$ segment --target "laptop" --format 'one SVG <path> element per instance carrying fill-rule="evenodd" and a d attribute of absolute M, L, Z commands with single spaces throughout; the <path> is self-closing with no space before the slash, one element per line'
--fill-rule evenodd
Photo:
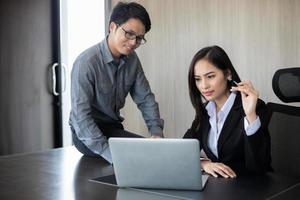
<path fill-rule="evenodd" d="M 122 187 L 127 187 L 153 189 L 195 190 L 202 190 L 207 180 L 208 176 L 202 174 L 200 166 L 200 158 L 199 141 L 195 139 L 168 139 L 134 138 L 110 138 L 109 142 L 117 186 Z"/>

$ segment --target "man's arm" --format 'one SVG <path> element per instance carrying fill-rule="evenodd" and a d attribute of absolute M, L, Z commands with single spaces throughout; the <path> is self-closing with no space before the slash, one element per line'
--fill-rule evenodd
<path fill-rule="evenodd" d="M 94 93 L 94 89 L 95 79 L 92 68 L 86 63 L 77 60 L 74 64 L 72 71 L 71 82 L 72 118 L 73 116 L 72 123 L 75 123 L 74 128 L 78 137 L 90 150 L 106 159 L 111 163 L 111 158 L 107 139 L 100 130 L 92 117 L 92 105 L 95 94 Z"/>
<path fill-rule="evenodd" d="M 160 117 L 158 105 L 155 99 L 154 95 L 151 91 L 148 80 L 146 78 L 142 68 L 139 61 L 139 65 L 137 68 L 137 73 L 136 78 L 132 87 L 130 91 L 132 98 L 137 105 L 139 109 L 142 113 L 144 119 L 149 131 L 152 136 L 158 136 L 163 137 L 163 131 L 164 121 Z"/>

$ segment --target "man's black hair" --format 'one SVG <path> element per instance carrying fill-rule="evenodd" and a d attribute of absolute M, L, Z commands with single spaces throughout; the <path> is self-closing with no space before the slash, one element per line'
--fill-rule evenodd
<path fill-rule="evenodd" d="M 119 2 L 114 8 L 110 17 L 109 25 L 112 22 L 114 22 L 119 25 L 120 25 L 132 18 L 138 19 L 144 24 L 145 28 L 145 32 L 148 32 L 151 28 L 151 23 L 150 18 L 147 11 L 146 10 L 143 6 L 135 2 Z"/>

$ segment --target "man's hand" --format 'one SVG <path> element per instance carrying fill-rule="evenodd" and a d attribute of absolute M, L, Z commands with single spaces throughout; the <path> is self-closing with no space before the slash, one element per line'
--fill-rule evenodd
<path fill-rule="evenodd" d="M 158 135 L 153 135 L 149 138 L 159 139 L 163 138 L 162 137 Z"/>

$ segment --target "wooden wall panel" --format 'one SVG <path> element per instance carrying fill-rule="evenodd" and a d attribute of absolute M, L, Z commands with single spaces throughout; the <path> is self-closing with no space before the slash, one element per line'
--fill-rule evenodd
<path fill-rule="evenodd" d="M 45 1 L 33 0 L 24 1 L 12 0 L 1 0 L 0 3 L 0 155 L 18 153 L 33 152 L 53 148 L 54 144 L 54 135 L 57 129 L 55 125 L 54 118 L 56 105 L 53 96 L 49 91 L 48 87 L 49 85 L 48 78 L 52 78 L 49 73 L 49 65 L 55 62 L 55 54 L 57 50 L 55 46 L 56 37 L 54 27 L 53 17 L 55 11 L 54 4 L 57 5 L 58 1 L 49 0 Z"/>

